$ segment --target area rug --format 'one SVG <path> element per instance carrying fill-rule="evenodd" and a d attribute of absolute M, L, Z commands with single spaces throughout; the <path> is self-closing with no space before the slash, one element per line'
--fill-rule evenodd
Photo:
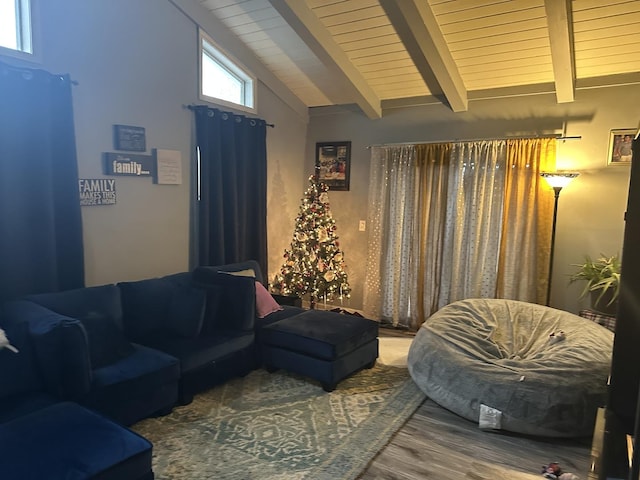
<path fill-rule="evenodd" d="M 378 365 L 369 370 L 364 370 L 340 383 L 335 391 L 326 394 L 316 382 L 280 371 L 270 374 L 261 369 L 196 396 L 191 405 L 175 408 L 170 415 L 144 420 L 131 428 L 153 442 L 153 468 L 156 480 L 226 479 L 231 480 L 344 480 L 357 478 L 376 454 L 419 406 L 425 397 L 409 377 L 407 369 Z"/>

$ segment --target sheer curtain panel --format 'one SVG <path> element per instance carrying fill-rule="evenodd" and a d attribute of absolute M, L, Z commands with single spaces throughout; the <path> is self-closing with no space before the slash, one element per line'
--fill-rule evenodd
<path fill-rule="evenodd" d="M 442 270 L 440 292 L 438 304 L 439 308 L 455 301 L 470 298 L 494 298 L 496 290 L 498 255 L 501 235 L 506 159 L 506 141 L 501 141 L 462 142 L 453 146 L 449 174 L 449 196 L 444 200 L 447 204 L 447 214 L 442 261 L 446 268 Z"/>
<path fill-rule="evenodd" d="M 507 146 L 507 173 L 505 189 L 505 201 L 498 273 L 497 297 L 544 304 L 546 300 L 546 290 L 548 279 L 548 268 L 550 255 L 553 202 L 553 196 L 546 187 L 539 173 L 555 169 L 556 140 L 552 138 L 520 139 L 509 140 Z"/>
<path fill-rule="evenodd" d="M 400 147 L 372 147 L 370 173 L 368 258 L 364 294 L 364 310 L 370 318 L 378 318 L 394 325 L 406 325 L 415 317 L 416 269 L 415 256 L 417 223 L 418 219 L 415 214 L 417 173 L 415 148 L 411 145 Z"/>

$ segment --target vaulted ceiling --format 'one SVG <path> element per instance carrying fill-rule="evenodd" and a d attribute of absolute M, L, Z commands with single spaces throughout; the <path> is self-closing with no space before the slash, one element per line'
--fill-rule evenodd
<path fill-rule="evenodd" d="M 384 108 L 441 101 L 457 112 L 469 110 L 469 99 L 534 93 L 555 92 L 558 103 L 574 101 L 576 88 L 590 88 L 619 84 L 640 83 L 640 0 L 196 0 L 222 23 L 307 107 L 355 104 L 370 118 L 380 118 Z"/>

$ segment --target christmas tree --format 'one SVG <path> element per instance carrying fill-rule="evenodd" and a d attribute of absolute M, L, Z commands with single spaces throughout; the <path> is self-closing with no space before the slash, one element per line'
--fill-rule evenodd
<path fill-rule="evenodd" d="M 318 181 L 317 177 L 313 175 L 309 178 L 310 185 L 306 191 L 296 219 L 293 237 L 290 247 L 284 254 L 285 261 L 271 286 L 282 294 L 301 297 L 306 294 L 310 295 L 311 308 L 315 307 L 316 301 L 349 298 L 351 290 L 348 283 L 343 253 L 339 248 L 338 238 L 336 234 L 337 227 L 330 210 L 327 185 Z"/>

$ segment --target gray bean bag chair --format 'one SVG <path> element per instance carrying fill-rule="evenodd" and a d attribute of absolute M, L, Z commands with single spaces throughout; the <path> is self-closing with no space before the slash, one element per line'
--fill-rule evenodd
<path fill-rule="evenodd" d="M 570 313 L 535 304 L 509 300 L 473 299 L 452 303 L 432 315 L 421 327 L 411 345 L 408 356 L 408 369 L 415 383 L 435 402 L 461 416 L 475 422 L 488 419 L 500 421 L 490 427 L 530 435 L 553 437 L 578 437 L 592 434 L 597 408 L 605 403 L 613 340 L 612 332 L 595 323 Z M 560 331 L 564 332 L 565 339 L 556 341 L 550 335 L 558 336 Z"/>

